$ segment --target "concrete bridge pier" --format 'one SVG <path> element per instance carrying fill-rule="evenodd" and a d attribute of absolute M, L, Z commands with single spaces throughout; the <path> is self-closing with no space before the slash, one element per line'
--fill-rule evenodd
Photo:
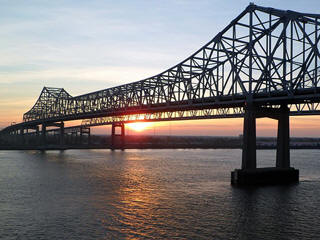
<path fill-rule="evenodd" d="M 243 137 L 243 141 L 242 160 L 242 169 L 255 169 L 256 167 L 256 117 L 255 110 L 253 105 L 250 105 L 246 107 L 244 116 Z"/>
<path fill-rule="evenodd" d="M 45 149 L 46 143 L 46 127 L 47 127 L 45 123 L 43 123 L 41 127 L 41 140 L 42 144 L 44 147 Z"/>
<path fill-rule="evenodd" d="M 14 130 L 13 135 L 14 136 L 13 139 L 14 143 L 16 144 L 20 143 L 19 142 L 18 138 L 19 140 L 18 135 L 18 130 Z"/>
<path fill-rule="evenodd" d="M 39 126 L 37 125 L 35 129 L 35 131 L 36 141 L 34 141 L 38 144 L 39 135 L 41 134 L 39 134 L 40 130 L 39 132 Z"/>
<path fill-rule="evenodd" d="M 24 128 L 21 128 L 20 131 L 20 144 L 22 145 L 26 144 L 25 143 Z"/>
<path fill-rule="evenodd" d="M 243 134 L 242 159 L 242 165 L 241 169 L 235 169 L 231 174 L 231 184 L 236 185 L 253 185 L 276 184 L 287 184 L 297 182 L 299 181 L 299 170 L 290 167 L 289 130 L 290 132 L 289 123 L 289 110 L 286 104 L 282 104 L 279 108 L 275 108 L 254 106 L 253 104 L 247 104 L 245 107 Z M 278 120 L 277 150 L 276 155 L 276 167 L 264 168 L 256 168 L 256 118 L 267 117 Z"/>
<path fill-rule="evenodd" d="M 64 137 L 65 133 L 64 128 L 64 122 L 61 122 L 60 125 L 60 133 L 59 140 L 61 148 L 63 145 L 64 147 Z"/>
<path fill-rule="evenodd" d="M 125 140 L 125 124 L 123 123 L 114 123 L 112 124 L 111 141 L 111 148 L 112 150 L 116 149 L 120 149 L 124 150 Z M 117 133 L 116 129 L 119 128 L 120 128 L 120 133 Z"/>
<path fill-rule="evenodd" d="M 28 146 L 29 144 L 29 139 L 30 141 L 29 137 L 30 138 L 29 134 L 29 130 L 30 129 L 26 128 L 22 130 L 23 132 L 23 137 L 22 142 L 23 144 Z"/>
<path fill-rule="evenodd" d="M 280 107 L 280 111 L 278 121 L 278 127 L 277 144 L 276 163 L 276 167 L 279 168 L 290 168 L 290 152 L 289 145 L 290 139 L 289 134 L 290 136 L 289 119 L 289 109 L 287 106 L 283 105 Z"/>
<path fill-rule="evenodd" d="M 89 127 L 88 130 L 89 128 L 88 133 L 88 138 L 87 143 L 90 147 L 91 141 L 91 131 Z"/>
<path fill-rule="evenodd" d="M 80 130 L 80 143 L 83 145 L 90 145 L 90 138 L 91 132 L 90 127 L 81 127 Z"/>

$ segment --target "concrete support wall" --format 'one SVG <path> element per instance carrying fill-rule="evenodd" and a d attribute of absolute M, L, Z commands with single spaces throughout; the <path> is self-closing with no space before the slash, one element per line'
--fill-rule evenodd
<path fill-rule="evenodd" d="M 36 140 L 37 138 L 36 142 L 38 145 L 39 141 L 39 134 L 40 136 L 39 132 L 40 134 L 39 127 L 40 126 L 36 126 Z"/>
<path fill-rule="evenodd" d="M 24 132 L 24 128 L 21 128 L 20 131 L 20 137 L 19 141 L 20 139 L 20 144 L 23 144 L 21 145 L 25 144 Z"/>
<path fill-rule="evenodd" d="M 276 167 L 281 168 L 289 168 L 290 166 L 290 153 L 289 144 L 290 136 L 289 115 L 289 110 L 287 106 L 286 105 L 282 105 L 280 109 L 280 112 L 278 122 L 278 127 L 277 144 L 276 165 Z"/>
<path fill-rule="evenodd" d="M 46 124 L 42 124 L 41 131 L 41 137 L 42 145 L 46 145 Z"/>
<path fill-rule="evenodd" d="M 64 134 L 65 136 L 64 131 L 64 122 L 61 122 L 60 129 L 60 145 L 63 146 L 64 144 Z"/>
<path fill-rule="evenodd" d="M 92 144 L 91 143 L 91 130 L 92 129 L 88 128 L 88 145 Z"/>
<path fill-rule="evenodd" d="M 245 108 L 244 122 L 243 129 L 243 140 L 242 161 L 242 169 L 255 169 L 256 167 L 256 121 L 255 110 L 253 105 L 247 105 Z"/>
<path fill-rule="evenodd" d="M 124 148 L 125 140 L 125 124 L 123 123 L 118 123 L 116 124 L 112 124 L 111 141 L 111 148 L 114 149 L 119 148 L 123 149 Z M 116 128 L 120 128 L 120 134 L 117 134 L 116 132 Z"/>

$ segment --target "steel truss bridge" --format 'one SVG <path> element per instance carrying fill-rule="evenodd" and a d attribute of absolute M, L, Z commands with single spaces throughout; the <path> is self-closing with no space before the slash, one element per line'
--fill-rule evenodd
<path fill-rule="evenodd" d="M 320 14 L 310 14 L 264 7 L 251 4 L 211 40 L 187 59 L 159 74 L 143 80 L 106 89 L 74 97 L 62 88 L 54 88 L 44 87 L 38 99 L 33 107 L 23 115 L 23 122 L 9 126 L 1 131 L 1 136 L 16 135 L 24 135 L 28 129 L 39 129 L 40 125 L 45 136 L 47 126 L 60 126 L 66 121 L 83 119 L 83 127 L 112 124 L 113 128 L 120 126 L 124 132 L 124 124 L 129 122 L 144 121 L 161 121 L 244 117 L 243 168 L 255 168 L 255 118 L 260 117 L 271 117 L 279 120 L 277 166 L 288 167 L 290 164 L 287 146 L 289 126 L 288 120 L 290 115 L 314 115 L 320 113 L 320 56 L 319 51 L 320 29 Z"/>

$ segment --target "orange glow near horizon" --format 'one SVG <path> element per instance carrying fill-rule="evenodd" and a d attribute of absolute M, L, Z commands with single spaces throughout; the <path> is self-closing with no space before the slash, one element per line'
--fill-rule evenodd
<path fill-rule="evenodd" d="M 239 118 L 233 119 L 222 119 L 178 121 L 166 122 L 139 122 L 126 124 L 127 129 L 129 130 L 129 134 L 166 135 L 171 135 L 218 136 L 237 136 L 243 132 L 243 119 Z M 290 137 L 320 137 L 320 123 L 319 125 L 320 116 L 292 116 L 290 119 Z M 2 106 L 0 100 L 0 129 L 7 127 L 13 122 L 22 122 L 22 114 L 27 110 L 18 108 L 6 108 Z M 267 118 L 257 119 L 257 136 L 276 136 L 277 132 L 277 121 Z M 92 134 L 110 134 L 111 128 L 110 126 L 99 126 L 92 128 Z M 80 119 L 76 121 L 69 121 L 65 122 L 65 127 L 73 126 L 82 124 Z"/>
<path fill-rule="evenodd" d="M 130 123 L 125 125 L 128 127 L 128 128 L 133 130 L 137 132 L 141 132 L 145 130 L 149 127 L 153 125 L 153 123 L 151 122 L 136 122 L 134 123 Z"/>

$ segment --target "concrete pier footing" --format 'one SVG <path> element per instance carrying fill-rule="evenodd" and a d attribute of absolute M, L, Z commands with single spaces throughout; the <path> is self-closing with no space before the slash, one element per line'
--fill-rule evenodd
<path fill-rule="evenodd" d="M 236 169 L 231 172 L 231 185 L 263 185 L 282 184 L 286 184 L 295 183 L 299 182 L 299 170 L 292 168 L 286 168 L 273 167 L 269 168 L 265 168 L 247 169 Z"/>

